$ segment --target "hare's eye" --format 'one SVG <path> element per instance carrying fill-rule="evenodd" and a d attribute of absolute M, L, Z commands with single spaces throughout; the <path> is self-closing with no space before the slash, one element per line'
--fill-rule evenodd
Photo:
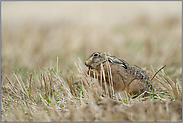
<path fill-rule="evenodd" d="M 94 54 L 95 57 L 99 56 L 98 55 L 98 53 Z"/>

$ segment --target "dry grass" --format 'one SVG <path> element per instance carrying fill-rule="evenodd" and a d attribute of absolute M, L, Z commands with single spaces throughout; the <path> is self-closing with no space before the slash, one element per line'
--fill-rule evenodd
<path fill-rule="evenodd" d="M 26 80 L 22 80 L 20 77 L 19 79 L 15 73 L 14 76 L 16 79 L 16 83 L 13 82 L 7 78 L 8 83 L 2 87 L 2 103 L 2 121 L 27 121 L 38 122 L 45 121 L 49 122 L 64 121 L 110 121 L 114 122 L 123 121 L 160 121 L 181 121 L 182 117 L 182 91 L 181 84 L 176 83 L 163 71 L 156 76 L 154 81 L 155 87 L 158 87 L 155 95 L 151 95 L 147 97 L 143 97 L 141 96 L 134 99 L 124 97 L 117 95 L 112 99 L 107 96 L 101 89 L 101 88 L 98 84 L 98 82 L 92 79 L 85 73 L 83 69 L 84 65 L 80 62 L 76 63 L 77 67 L 79 73 L 74 76 L 76 77 L 71 76 L 65 80 L 56 72 L 52 66 L 48 68 L 45 72 L 38 76 L 32 79 L 32 74 L 28 74 Z M 15 86 L 17 82 L 18 84 Z"/>
<path fill-rule="evenodd" d="M 83 3 L 83 7 L 81 3 L 55 3 L 49 4 L 50 10 L 47 9 L 48 4 L 34 3 L 28 4 L 19 2 L 13 4 L 4 2 L 2 5 L 2 50 L 1 57 L 2 61 L 1 66 L 1 121 L 21 121 L 44 122 L 75 121 L 123 121 L 127 122 L 134 121 L 182 121 L 182 88 L 181 39 L 181 6 L 180 2 L 154 3 L 143 3 L 134 4 L 133 2 L 115 3 L 97 3 L 91 2 L 91 4 Z M 89 77 L 86 73 L 86 68 L 84 62 L 90 54 L 95 51 L 108 52 L 112 55 L 118 56 L 131 64 L 135 64 L 142 67 L 152 77 L 162 66 L 167 65 L 153 78 L 153 84 L 156 89 L 155 94 L 151 94 L 147 97 L 140 96 L 134 99 L 122 97 L 119 93 L 112 99 L 107 96 L 103 91 L 96 80 Z M 22 13 L 21 7 L 24 9 L 25 13 Z M 33 5 L 35 8 L 33 12 L 32 10 Z M 91 9 L 96 6 L 95 10 Z M 39 5 L 39 7 L 34 6 Z"/>

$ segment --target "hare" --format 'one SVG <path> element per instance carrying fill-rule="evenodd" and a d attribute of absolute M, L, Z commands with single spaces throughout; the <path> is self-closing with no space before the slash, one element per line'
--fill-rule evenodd
<path fill-rule="evenodd" d="M 98 78 L 98 81 L 100 85 L 102 80 L 102 86 L 105 90 L 105 81 L 109 91 L 110 89 L 110 85 L 111 83 L 114 89 L 114 92 L 118 92 L 121 91 L 121 92 L 125 91 L 129 94 L 135 97 L 141 94 L 145 91 L 150 91 L 153 89 L 152 84 L 152 82 L 150 78 L 144 70 L 139 67 L 135 65 L 130 65 L 125 61 L 119 58 L 114 56 L 110 56 L 109 54 L 98 52 L 94 52 L 93 54 L 89 56 L 89 57 L 85 62 L 85 64 L 88 68 L 87 74 L 88 74 L 92 77 Z"/>

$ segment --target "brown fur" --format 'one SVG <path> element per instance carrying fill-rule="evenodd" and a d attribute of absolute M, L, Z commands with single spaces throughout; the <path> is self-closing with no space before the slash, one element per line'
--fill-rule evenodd
<path fill-rule="evenodd" d="M 112 62 L 108 62 L 108 60 L 103 60 L 105 59 L 103 53 L 98 52 L 100 55 L 96 57 L 97 56 L 92 55 L 88 58 L 86 62 L 85 61 L 86 66 L 92 66 L 90 67 L 94 69 L 88 69 L 88 75 L 90 72 L 90 76 L 93 77 L 95 73 L 95 77 L 96 79 L 97 77 L 100 84 L 102 68 L 101 64 L 103 64 L 103 68 L 105 75 L 105 79 L 102 76 L 102 85 L 105 90 L 104 81 L 105 80 L 107 85 L 109 90 L 110 80 L 110 69 L 111 67 L 112 82 L 115 93 L 117 91 L 125 91 L 131 95 L 138 95 L 144 92 L 145 91 L 151 91 L 152 89 L 152 82 L 150 78 L 144 70 L 139 67 L 134 65 L 130 65 L 126 62 L 123 63 L 119 61 L 119 58 L 112 56 L 112 57 L 108 55 L 106 59 L 111 58 L 112 60 Z M 99 65 L 98 63 L 92 64 L 96 61 L 100 61 Z M 125 64 L 127 68 L 123 67 L 123 64 Z M 118 61 L 120 63 L 118 63 L 114 61 Z M 93 53 L 94 54 L 97 52 Z M 113 62 L 115 63 L 112 63 Z"/>

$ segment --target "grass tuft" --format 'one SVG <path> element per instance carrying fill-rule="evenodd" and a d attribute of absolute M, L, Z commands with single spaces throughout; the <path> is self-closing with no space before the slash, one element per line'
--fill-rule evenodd
<path fill-rule="evenodd" d="M 2 117 L 3 121 L 28 121 L 32 122 L 41 121 L 105 121 L 123 121 L 127 122 L 134 121 L 163 121 L 161 120 L 171 121 L 175 120 L 177 121 L 181 121 L 182 115 L 179 113 L 182 109 L 181 102 L 182 98 L 182 92 L 181 85 L 177 84 L 169 77 L 163 69 L 154 77 L 154 84 L 158 85 L 158 88 L 156 88 L 151 92 L 144 92 L 149 94 L 148 98 L 143 96 L 144 93 L 137 97 L 133 99 L 126 96 L 122 93 L 118 95 L 114 95 L 114 98 L 109 98 L 108 94 L 104 91 L 101 92 L 101 89 L 96 79 L 91 78 L 81 69 L 84 64 L 79 61 L 75 64 L 78 70 L 77 77 L 72 76 L 68 77 L 64 80 L 61 76 L 58 75 L 58 72 L 48 69 L 39 75 L 36 75 L 39 79 L 32 77 L 32 74 L 28 75 L 27 73 L 27 80 L 22 81 L 25 85 L 22 85 L 19 79 L 15 73 L 14 73 L 16 81 L 15 80 L 16 87 L 7 77 L 7 86 L 4 86 L 3 90 L 1 103 L 2 109 Z M 13 114 L 18 111 L 20 115 L 25 116 L 21 118 L 17 113 Z M 33 84 L 33 79 L 35 80 L 35 87 Z M 4 91 L 10 88 L 10 92 Z M 157 106 L 162 108 L 155 110 Z M 176 106 L 173 108 L 170 106 L 172 105 Z M 158 115 L 162 116 L 164 117 L 159 117 Z M 8 116 L 11 116 L 10 120 Z M 28 88 L 25 88 L 26 85 Z M 152 73 L 152 71 L 148 71 Z"/>

